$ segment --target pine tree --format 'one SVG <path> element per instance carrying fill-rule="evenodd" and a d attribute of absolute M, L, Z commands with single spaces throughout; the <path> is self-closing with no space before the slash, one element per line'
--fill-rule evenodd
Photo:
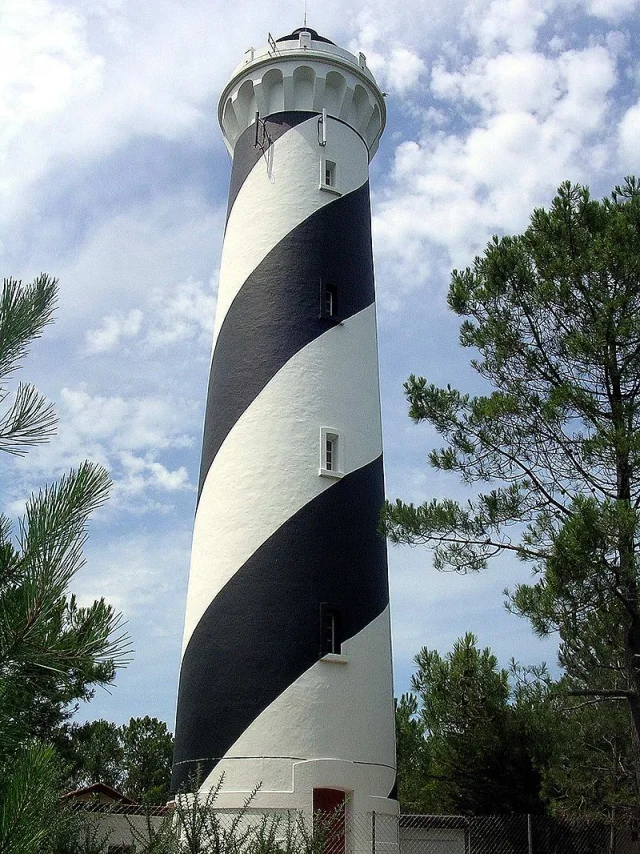
<path fill-rule="evenodd" d="M 474 397 L 449 387 L 439 388 L 413 375 L 405 385 L 412 419 L 431 422 L 444 439 L 445 446 L 430 453 L 430 463 L 438 469 L 457 473 L 466 484 L 480 483 L 484 491 L 468 503 L 436 499 L 417 507 L 400 501 L 385 507 L 383 524 L 392 542 L 425 543 L 434 549 L 436 566 L 465 572 L 483 569 L 492 556 L 505 552 L 531 564 L 538 577 L 533 584 L 517 586 L 510 596 L 510 608 L 529 619 L 539 635 L 557 631 L 560 637 L 560 663 L 567 669 L 571 694 L 600 703 L 625 703 L 635 747 L 635 774 L 640 787 L 640 614 L 638 556 L 640 529 L 640 184 L 632 177 L 603 201 L 592 200 L 587 187 L 563 183 L 549 210 L 536 209 L 524 234 L 493 239 L 471 268 L 453 272 L 448 299 L 450 307 L 463 318 L 460 342 L 478 353 L 471 364 L 494 391 Z"/>
<path fill-rule="evenodd" d="M 107 472 L 99 466 L 85 462 L 52 485 L 46 486 L 28 500 L 24 516 L 15 528 L 7 517 L 0 514 L 0 850 L 5 854 L 29 854 L 46 851 L 56 821 L 59 767 L 55 752 L 47 743 L 47 731 L 35 723 L 45 711 L 51 722 L 62 720 L 66 703 L 89 695 L 92 685 L 112 681 L 117 667 L 125 663 L 128 645 L 121 618 L 103 599 L 83 608 L 69 592 L 69 584 L 82 566 L 88 516 L 107 499 L 110 482 Z M 51 320 L 56 300 L 56 281 L 43 274 L 30 285 L 6 279 L 0 297 L 0 401 L 9 406 L 0 420 L 0 450 L 17 455 L 50 438 L 56 421 L 53 407 L 30 385 L 20 383 L 11 403 L 8 382 L 28 351 L 30 344 Z"/>

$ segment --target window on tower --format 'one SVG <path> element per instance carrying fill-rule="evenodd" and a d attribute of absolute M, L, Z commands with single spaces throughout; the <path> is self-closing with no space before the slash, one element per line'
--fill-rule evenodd
<path fill-rule="evenodd" d="M 320 644 L 320 656 L 331 655 L 339 655 L 341 651 L 340 628 L 340 617 L 339 608 L 335 605 L 327 603 L 322 603 L 320 607 L 320 621 L 321 625 Z"/>
<path fill-rule="evenodd" d="M 330 160 L 322 156 L 320 163 L 320 189 L 325 190 L 340 195 L 338 168 L 336 162 Z"/>
<path fill-rule="evenodd" d="M 338 433 L 332 429 L 322 427 L 320 433 L 320 463 L 319 474 L 322 476 L 338 478 L 342 477 L 343 471 L 342 461 L 343 451 Z"/>
<path fill-rule="evenodd" d="M 334 186 L 335 182 L 335 164 L 330 161 L 325 161 L 325 182 L 326 186 L 330 187 Z"/>
<path fill-rule="evenodd" d="M 323 308 L 325 313 L 330 316 L 334 314 L 334 294 L 332 288 L 326 286 L 324 294 L 324 304 Z"/>
<path fill-rule="evenodd" d="M 333 470 L 334 462 L 334 447 L 335 441 L 332 437 L 327 437 L 325 441 L 325 452 L 326 468 L 329 472 Z"/>
<path fill-rule="evenodd" d="M 321 319 L 338 322 L 338 314 L 337 289 L 335 285 L 331 284 L 322 283 L 320 291 L 320 315 Z"/>

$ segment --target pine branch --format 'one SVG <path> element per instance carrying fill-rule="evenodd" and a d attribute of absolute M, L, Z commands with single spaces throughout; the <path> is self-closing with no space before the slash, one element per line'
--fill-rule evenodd
<path fill-rule="evenodd" d="M 57 422 L 57 418 L 53 404 L 48 401 L 33 386 L 20 383 L 13 404 L 0 420 L 0 450 L 16 455 L 23 456 L 30 447 L 47 442 L 54 433 Z"/>
<path fill-rule="evenodd" d="M 601 689 L 597 690 L 585 689 L 576 689 L 574 690 L 568 690 L 564 693 L 568 696 L 576 696 L 600 698 L 604 700 L 609 699 L 628 699 L 638 696 L 635 691 L 620 689 Z"/>
<path fill-rule="evenodd" d="M 57 299 L 57 280 L 45 274 L 41 274 L 33 283 L 25 285 L 11 278 L 5 279 L 0 297 L 0 377 L 5 378 L 15 371 L 28 351 L 30 343 L 40 336 L 45 326 L 51 322 Z"/>

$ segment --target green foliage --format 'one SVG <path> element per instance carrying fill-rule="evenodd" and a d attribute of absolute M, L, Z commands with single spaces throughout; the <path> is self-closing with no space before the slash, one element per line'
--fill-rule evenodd
<path fill-rule="evenodd" d="M 632 741 L 630 737 L 628 711 L 622 703 L 601 704 L 592 699 L 564 697 L 573 683 L 565 677 L 558 686 L 558 709 L 554 730 L 556 737 L 553 761 L 544 774 L 544 792 L 554 813 L 569 816 L 581 815 L 599 819 L 609 820 L 612 814 L 628 815 L 638 802 Z"/>
<path fill-rule="evenodd" d="M 93 812 L 85 812 L 74 809 L 72 805 L 58 803 L 50 834 L 50 847 L 52 854 L 108 854 L 111 847 L 112 829 L 105 825 L 102 819 L 104 814 Z"/>
<path fill-rule="evenodd" d="M 402 811 L 418 813 L 547 812 L 553 815 L 610 820 L 612 814 L 627 815 L 637 801 L 633 751 L 626 708 L 619 704 L 604 706 L 590 698 L 566 696 L 575 683 L 568 675 L 555 684 L 543 667 L 523 667 L 512 662 L 508 670 L 500 668 L 490 650 L 477 649 L 474 635 L 467 634 L 444 657 L 425 648 L 415 658 L 417 669 L 412 681 L 414 693 L 404 694 L 396 704 L 398 794 Z"/>
<path fill-rule="evenodd" d="M 24 518 L 20 521 L 16 546 L 11 537 L 12 530 L 8 519 L 0 517 L 0 590 L 2 597 L 2 620 L 0 624 L 0 671 L 4 679 L 20 681 L 34 691 L 41 676 L 52 674 L 64 682 L 81 675 L 94 675 L 96 666 L 107 665 L 100 675 L 111 676 L 114 667 L 122 661 L 124 638 L 119 634 L 120 620 L 102 599 L 88 608 L 78 607 L 75 597 L 67 595 L 68 584 L 84 563 L 82 550 L 86 537 L 86 524 L 89 514 L 106 499 L 110 480 L 104 469 L 85 463 L 55 484 L 42 490 L 28 501 Z"/>
<path fill-rule="evenodd" d="M 25 514 L 14 529 L 9 519 L 0 514 L 0 793 L 3 851 L 25 854 L 48 852 L 56 831 L 51 816 L 60 777 L 54 751 L 45 744 L 68 714 L 68 705 L 75 700 L 90 697 L 93 685 L 112 681 L 116 668 L 126 662 L 128 646 L 119 615 L 102 600 L 82 608 L 68 591 L 71 580 L 82 566 L 88 516 L 108 497 L 109 479 L 103 468 L 85 462 L 56 483 L 40 490 L 27 501 Z M 0 402 L 6 404 L 9 394 L 6 382 L 18 368 L 31 343 L 51 319 L 56 297 L 56 281 L 42 275 L 30 286 L 6 279 L 0 297 Z M 16 455 L 49 438 L 56 420 L 52 408 L 32 387 L 22 384 L 0 420 L 0 449 Z"/>
<path fill-rule="evenodd" d="M 63 737 L 59 738 L 57 743 L 62 757 L 68 768 L 68 788 L 78 788 L 100 782 L 118 790 L 122 788 L 124 755 L 120 728 L 112 722 L 101 719 L 80 724 L 73 724 L 67 727 Z"/>
<path fill-rule="evenodd" d="M 131 718 L 128 724 L 120 727 L 106 720 L 98 720 L 69 726 L 57 745 L 68 768 L 68 787 L 78 787 L 100 782 L 106 783 L 137 802 L 152 805 L 162 805 L 168 801 L 173 748 L 173 738 L 165 723 L 155 718 L 146 716 L 141 718 Z"/>
<path fill-rule="evenodd" d="M 25 285 L 13 279 L 5 279 L 0 297 L 0 404 L 4 404 L 10 395 L 5 382 L 19 367 L 21 361 L 28 352 L 29 344 L 41 335 L 43 329 L 51 320 L 57 297 L 57 280 L 43 274 L 31 284 Z M 0 449 L 13 454 L 24 454 L 28 448 L 48 440 L 53 433 L 56 421 L 54 408 L 31 385 L 19 384 L 13 402 L 0 419 Z"/>
<path fill-rule="evenodd" d="M 534 210 L 529 227 L 521 236 L 494 238 L 471 268 L 453 273 L 448 303 L 463 319 L 460 335 L 462 345 L 478 351 L 472 365 L 494 391 L 475 397 L 430 385 L 425 378 L 411 376 L 405 386 L 413 420 L 432 422 L 446 443 L 429 455 L 433 467 L 457 473 L 465 484 L 481 483 L 484 491 L 466 503 L 434 500 L 419 507 L 399 501 L 385 505 L 382 525 L 393 542 L 426 543 L 434 549 L 436 566 L 464 572 L 483 569 L 491 557 L 505 551 L 531 563 L 538 579 L 531 585 L 519 585 L 510 596 L 511 610 L 530 619 L 537 633 L 560 632 L 560 659 L 572 681 L 569 690 L 600 701 L 626 701 L 635 746 L 636 778 L 640 784 L 640 613 L 637 558 L 640 524 L 640 184 L 632 177 L 603 201 L 592 200 L 587 188 L 563 183 L 549 210 Z"/>
<path fill-rule="evenodd" d="M 129 724 L 120 729 L 120 734 L 124 759 L 124 770 L 123 793 L 138 801 L 151 804 L 162 804 L 168 802 L 173 751 L 173 738 L 165 723 L 155 718 L 146 716 L 142 718 L 131 718 Z"/>
<path fill-rule="evenodd" d="M 23 737 L 34 735 L 24 727 L 33 717 L 33 704 L 38 711 L 48 701 L 53 703 L 59 715 L 64 715 L 58 705 L 62 699 L 87 696 L 88 685 L 112 681 L 116 667 L 126 662 L 127 640 L 121 628 L 121 617 L 101 599 L 88 607 L 80 607 L 74 596 L 68 594 L 69 583 L 83 564 L 82 548 L 86 538 L 86 522 L 89 514 L 106 499 L 109 478 L 103 469 L 85 463 L 52 486 L 29 498 L 24 519 L 20 520 L 16 541 L 11 537 L 11 527 L 6 517 L 0 517 L 0 745 L 6 750 L 11 743 L 20 743 Z"/>
<path fill-rule="evenodd" d="M 176 796 L 174 812 L 168 814 L 158 823 L 154 823 L 149 813 L 143 827 L 129 820 L 136 854 L 323 854 L 326 850 L 336 821 L 344 821 L 343 813 L 314 816 L 313 829 L 309 829 L 302 812 L 261 812 L 252 808 L 252 803 L 260 787 L 256 788 L 246 799 L 243 806 L 236 812 L 231 813 L 214 809 L 225 778 L 221 777 L 212 790 L 201 792 L 198 778 L 191 778 L 187 787 L 192 792 Z"/>
<path fill-rule="evenodd" d="M 57 801 L 56 784 L 58 780 L 58 767 L 53 749 L 39 744 L 26 744 L 14 753 L 10 769 L 3 769 L 7 775 L 0 788 L 0 850 L 5 854 L 30 854 L 46 850 L 50 828 L 57 811 Z"/>
<path fill-rule="evenodd" d="M 416 813 L 428 813 L 432 804 L 429 796 L 429 787 L 431 780 L 431 761 L 425 734 L 425 725 L 418 713 L 418 700 L 413 693 L 404 693 L 395 703 L 397 776 L 398 799 L 403 812 Z"/>
<path fill-rule="evenodd" d="M 452 651 L 443 657 L 438 652 L 423 648 L 414 660 L 418 668 L 412 679 L 413 699 L 400 702 L 397 716 L 411 712 L 416 724 L 413 735 L 422 739 L 422 768 L 409 767 L 410 778 L 406 779 L 405 753 L 399 751 L 399 791 L 407 791 L 412 780 L 418 783 L 419 809 L 426 812 L 461 814 L 519 813 L 542 812 L 545 808 L 542 792 L 542 768 L 548 763 L 552 749 L 546 730 L 542 728 L 548 702 L 548 681 L 544 670 L 526 671 L 513 667 L 514 685 L 507 670 L 498 668 L 497 660 L 489 649 L 478 650 L 474 634 L 468 634 L 455 643 Z M 403 808 L 411 808 L 411 803 L 400 795 Z"/>

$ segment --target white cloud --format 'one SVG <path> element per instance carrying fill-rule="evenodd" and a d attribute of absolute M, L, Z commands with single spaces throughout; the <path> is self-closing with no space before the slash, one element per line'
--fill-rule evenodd
<path fill-rule="evenodd" d="M 299 23 L 287 4 L 250 0 L 236 6 L 208 0 L 155 0 L 152 15 L 145 0 L 0 0 L 2 19 L 0 93 L 0 161 L 3 167 L 0 179 L 0 217 L 8 224 L 30 209 L 30 191 L 52 170 L 90 165 L 124 147 L 129 141 L 148 136 L 177 141 L 198 134 L 198 139 L 212 138 L 221 150 L 221 142 L 215 130 L 215 99 L 248 45 L 265 45 L 269 29 L 280 35 Z M 401 88 L 416 80 L 422 63 L 419 53 L 425 37 L 409 24 L 426 11 L 424 3 L 408 3 L 406 11 L 392 10 L 380 0 L 371 9 L 383 41 L 394 39 L 390 69 L 392 82 Z M 313 24 L 338 40 L 345 31 L 353 35 L 354 21 L 345 21 L 344 8 L 337 1 L 315 11 Z M 435 2 L 429 3 L 431 31 L 436 21 L 449 26 L 448 18 Z"/>
<path fill-rule="evenodd" d="M 380 37 L 371 27 L 366 27 L 362 33 L 361 47 L 357 48 L 351 45 L 351 49 L 357 52 L 361 49 L 365 50 L 368 65 L 382 89 L 402 96 L 418 84 L 426 69 L 426 63 L 417 53 L 405 46 L 397 45 L 391 47 L 383 54 L 374 47 Z"/>
<path fill-rule="evenodd" d="M 127 339 L 137 338 L 140 348 L 147 346 L 152 349 L 173 345 L 189 340 L 208 347 L 212 339 L 217 287 L 214 279 L 207 288 L 203 282 L 190 279 L 173 287 L 152 291 L 144 313 L 139 309 L 133 309 L 126 314 L 104 316 L 98 328 L 86 332 L 84 352 L 89 355 L 114 351 Z"/>
<path fill-rule="evenodd" d="M 617 22 L 640 8 L 640 3 L 636 0 L 584 0 L 584 7 L 589 14 L 607 21 Z"/>
<path fill-rule="evenodd" d="M 390 87 L 398 91 L 403 92 L 417 84 L 426 67 L 424 61 L 416 54 L 404 47 L 395 47 L 391 51 L 387 66 L 386 75 Z"/>
<path fill-rule="evenodd" d="M 129 199 L 123 200 L 116 213 L 103 217 L 83 235 L 79 248 L 58 259 L 56 251 L 56 235 L 39 234 L 38 258 L 33 260 L 31 269 L 21 273 L 26 280 L 39 272 L 42 266 L 55 271 L 60 281 L 60 304 L 51 335 L 78 333 L 78 327 L 90 327 L 90 341 L 108 344 L 125 330 L 136 329 L 139 311 L 142 311 L 140 334 L 149 324 L 170 322 L 167 306 L 173 305 L 183 321 L 188 311 L 183 302 L 193 296 L 206 315 L 210 305 L 205 303 L 211 285 L 204 285 L 218 265 L 221 232 L 224 224 L 224 209 L 210 205 L 199 192 L 200 188 L 189 187 L 179 192 L 159 192 L 150 200 L 133 206 Z M 224 182 L 225 173 L 220 170 L 219 180 Z"/>
<path fill-rule="evenodd" d="M 442 61 L 434 66 L 431 88 L 437 98 L 461 104 L 466 100 L 479 106 L 485 114 L 525 111 L 544 118 L 552 116 L 567 129 L 577 133 L 586 128 L 593 128 L 599 124 L 608 93 L 616 82 L 615 60 L 610 51 L 599 45 L 579 50 L 567 50 L 554 57 L 530 51 L 504 52 L 494 56 L 479 56 L 460 70 L 448 71 Z"/>
<path fill-rule="evenodd" d="M 24 497 L 8 501 L 2 512 L 11 519 L 17 519 L 23 516 L 26 510 L 27 496 L 25 495 Z"/>
<path fill-rule="evenodd" d="M 38 479 L 50 480 L 86 459 L 104 466 L 110 473 L 114 486 L 107 510 L 113 512 L 127 508 L 139 513 L 155 510 L 167 512 L 173 507 L 163 502 L 170 496 L 193 488 L 185 464 L 169 465 L 163 457 L 167 455 L 183 457 L 194 444 L 194 437 L 184 429 L 192 426 L 199 433 L 199 420 L 192 417 L 197 408 L 192 401 L 170 397 L 128 397 L 91 394 L 82 386 L 74 388 L 62 388 L 58 405 L 60 420 L 58 433 L 51 442 L 35 450 L 17 464 L 22 473 L 23 493 L 28 493 Z M 21 494 L 11 500 L 21 502 Z"/>
<path fill-rule="evenodd" d="M 176 491 L 190 488 L 187 470 L 183 465 L 175 470 L 170 470 L 155 461 L 147 464 L 156 485 L 168 491 Z"/>
<path fill-rule="evenodd" d="M 505 52 L 493 57 L 477 57 L 467 69 L 448 72 L 442 62 L 434 67 L 431 88 L 437 98 L 456 101 L 464 99 L 474 102 L 486 112 L 527 111 L 547 115 L 559 96 L 560 72 L 554 59 L 529 51 L 522 51 L 517 53 Z"/>
<path fill-rule="evenodd" d="M 159 397 L 126 398 L 115 396 L 92 395 L 84 387 L 74 388 L 63 388 L 61 394 L 61 422 L 58 439 L 64 440 L 68 432 L 79 445 L 95 440 L 109 439 L 113 449 L 130 451 L 149 449 L 161 450 L 174 445 L 177 440 L 183 441 L 184 413 L 178 410 L 175 401 Z"/>
<path fill-rule="evenodd" d="M 591 46 L 581 50 L 568 50 L 552 58 L 528 50 L 475 58 L 464 69 L 448 72 L 443 62 L 433 70 L 432 89 L 444 109 L 455 110 L 469 125 L 465 132 L 456 126 L 447 132 L 426 125 L 419 139 L 403 142 L 396 149 L 391 184 L 375 199 L 374 224 L 378 262 L 385 264 L 395 282 L 396 310 L 398 294 L 419 287 L 436 273 L 469 263 L 493 233 L 523 229 L 534 206 L 547 203 L 562 179 L 583 180 L 612 158 L 616 143 L 607 115 L 611 108 L 610 93 L 617 80 L 615 60 L 604 46 Z M 439 257 L 438 248 L 447 254 Z"/>
<path fill-rule="evenodd" d="M 62 115 L 72 116 L 88 100 L 95 100 L 103 85 L 104 59 L 89 49 L 84 19 L 72 9 L 56 6 L 46 0 L 3 0 L 1 7 L 0 54 L 2 61 L 0 73 L 0 156 L 4 166 L 0 180 L 0 194 L 17 203 L 24 187 L 42 175 L 58 146 L 48 146 L 40 136 L 54 125 Z M 59 126 L 59 138 L 70 137 L 75 133 L 82 136 L 82 127 Z"/>
<path fill-rule="evenodd" d="M 211 282 L 207 288 L 202 282 L 190 279 L 178 285 L 170 294 L 155 294 L 153 301 L 157 316 L 150 320 L 146 338 L 147 343 L 153 347 L 164 346 L 188 339 L 196 339 L 208 347 L 212 340 L 216 301 L 217 283 Z"/>
<path fill-rule="evenodd" d="M 577 135 L 584 131 L 594 131 L 600 127 L 608 105 L 607 96 L 617 80 L 615 60 L 607 48 L 600 46 L 594 46 L 581 50 L 571 50 L 560 55 L 558 61 L 566 86 L 566 95 L 559 100 L 555 113 L 556 118 L 565 131 L 571 131 Z"/>
<path fill-rule="evenodd" d="M 209 100 L 222 88 L 225 77 L 237 62 L 237 45 L 220 39 L 210 2 L 177 3 L 172 0 L 157 0 L 150 15 L 147 3 L 135 0 L 127 5 L 66 0 L 1 0 L 0 70 L 0 220 L 8 226 L 30 210 L 31 193 L 46 174 L 61 168 L 74 169 L 97 162 L 136 138 L 156 136 L 168 140 L 184 139 L 201 125 L 201 139 L 213 127 L 216 115 Z M 239 21 L 245 16 L 245 8 L 229 13 Z M 195 50 L 193 32 L 198 34 Z"/>
<path fill-rule="evenodd" d="M 125 315 L 121 314 L 105 316 L 99 328 L 87 331 L 85 335 L 86 352 L 90 354 L 95 353 L 102 353 L 114 350 L 119 346 L 122 340 L 136 336 L 140 330 L 142 324 L 143 314 L 139 309 L 133 309 Z"/>
<path fill-rule="evenodd" d="M 343 12 L 339 4 L 326 4 L 322 12 L 331 16 L 335 30 L 331 37 L 337 40 L 342 30 L 347 36 L 346 47 L 356 55 L 360 51 L 365 53 L 368 65 L 382 89 L 398 96 L 403 96 L 420 86 L 427 72 L 428 59 L 432 52 L 454 35 L 458 21 L 457 15 L 464 9 L 466 0 L 452 0 L 446 6 L 436 0 L 408 0 L 400 5 L 393 5 L 381 0 L 373 0 L 356 13 L 355 20 L 345 23 Z"/>
<path fill-rule="evenodd" d="M 553 11 L 558 8 L 562 9 L 565 0 L 474 0 L 466 4 L 461 16 L 460 27 L 462 34 L 475 40 L 479 51 L 485 54 L 491 55 L 507 49 L 513 51 L 527 51 L 535 48 L 540 28 L 544 25 Z"/>
<path fill-rule="evenodd" d="M 184 465 L 172 471 L 155 460 L 152 454 L 148 454 L 143 457 L 138 456 L 129 452 L 122 452 L 116 455 L 122 473 L 116 483 L 116 501 L 123 496 L 129 497 L 141 495 L 149 490 L 159 490 L 165 492 L 175 492 L 190 489 L 190 485 L 187 471 Z"/>
<path fill-rule="evenodd" d="M 89 604 L 97 598 L 103 597 L 118 610 L 122 611 L 127 619 L 146 613 L 154 622 L 163 621 L 162 602 L 167 610 L 174 611 L 173 597 L 166 599 L 176 590 L 177 582 L 185 578 L 189 555 L 189 537 L 185 527 L 175 530 L 146 534 L 142 531 L 126 534 L 98 547 L 90 540 L 87 552 L 88 566 L 80 572 L 74 582 L 74 589 L 81 604 Z"/>
<path fill-rule="evenodd" d="M 80 16 L 69 8 L 55 7 L 47 0 L 3 0 L 1 8 L 3 26 L 0 35 L 0 49 L 2 57 L 0 85 L 3 96 L 0 106 L 0 144 L 5 146 L 30 128 L 46 122 L 49 116 L 62 111 L 81 95 L 95 95 L 100 89 L 104 62 L 100 56 L 92 55 L 88 48 L 84 22 Z"/>
<path fill-rule="evenodd" d="M 451 0 L 446 5 L 438 0 L 405 0 L 400 4 L 392 4 L 384 0 L 370 0 L 365 4 L 353 6 L 353 15 L 345 17 L 344 6 L 339 2 L 326 2 L 321 9 L 314 10 L 313 17 L 316 21 L 316 15 L 323 18 L 316 28 L 326 27 L 325 34 L 354 53 L 361 50 L 366 54 L 369 65 L 377 75 L 380 66 L 395 48 L 403 47 L 412 53 L 426 57 L 436 50 L 440 50 L 443 44 L 455 37 L 462 13 L 469 4 L 469 0 Z"/>
<path fill-rule="evenodd" d="M 619 142 L 620 158 L 622 162 L 623 168 L 633 171 L 638 171 L 638 149 L 640 138 L 640 102 L 627 110 L 620 123 L 619 130 Z"/>

